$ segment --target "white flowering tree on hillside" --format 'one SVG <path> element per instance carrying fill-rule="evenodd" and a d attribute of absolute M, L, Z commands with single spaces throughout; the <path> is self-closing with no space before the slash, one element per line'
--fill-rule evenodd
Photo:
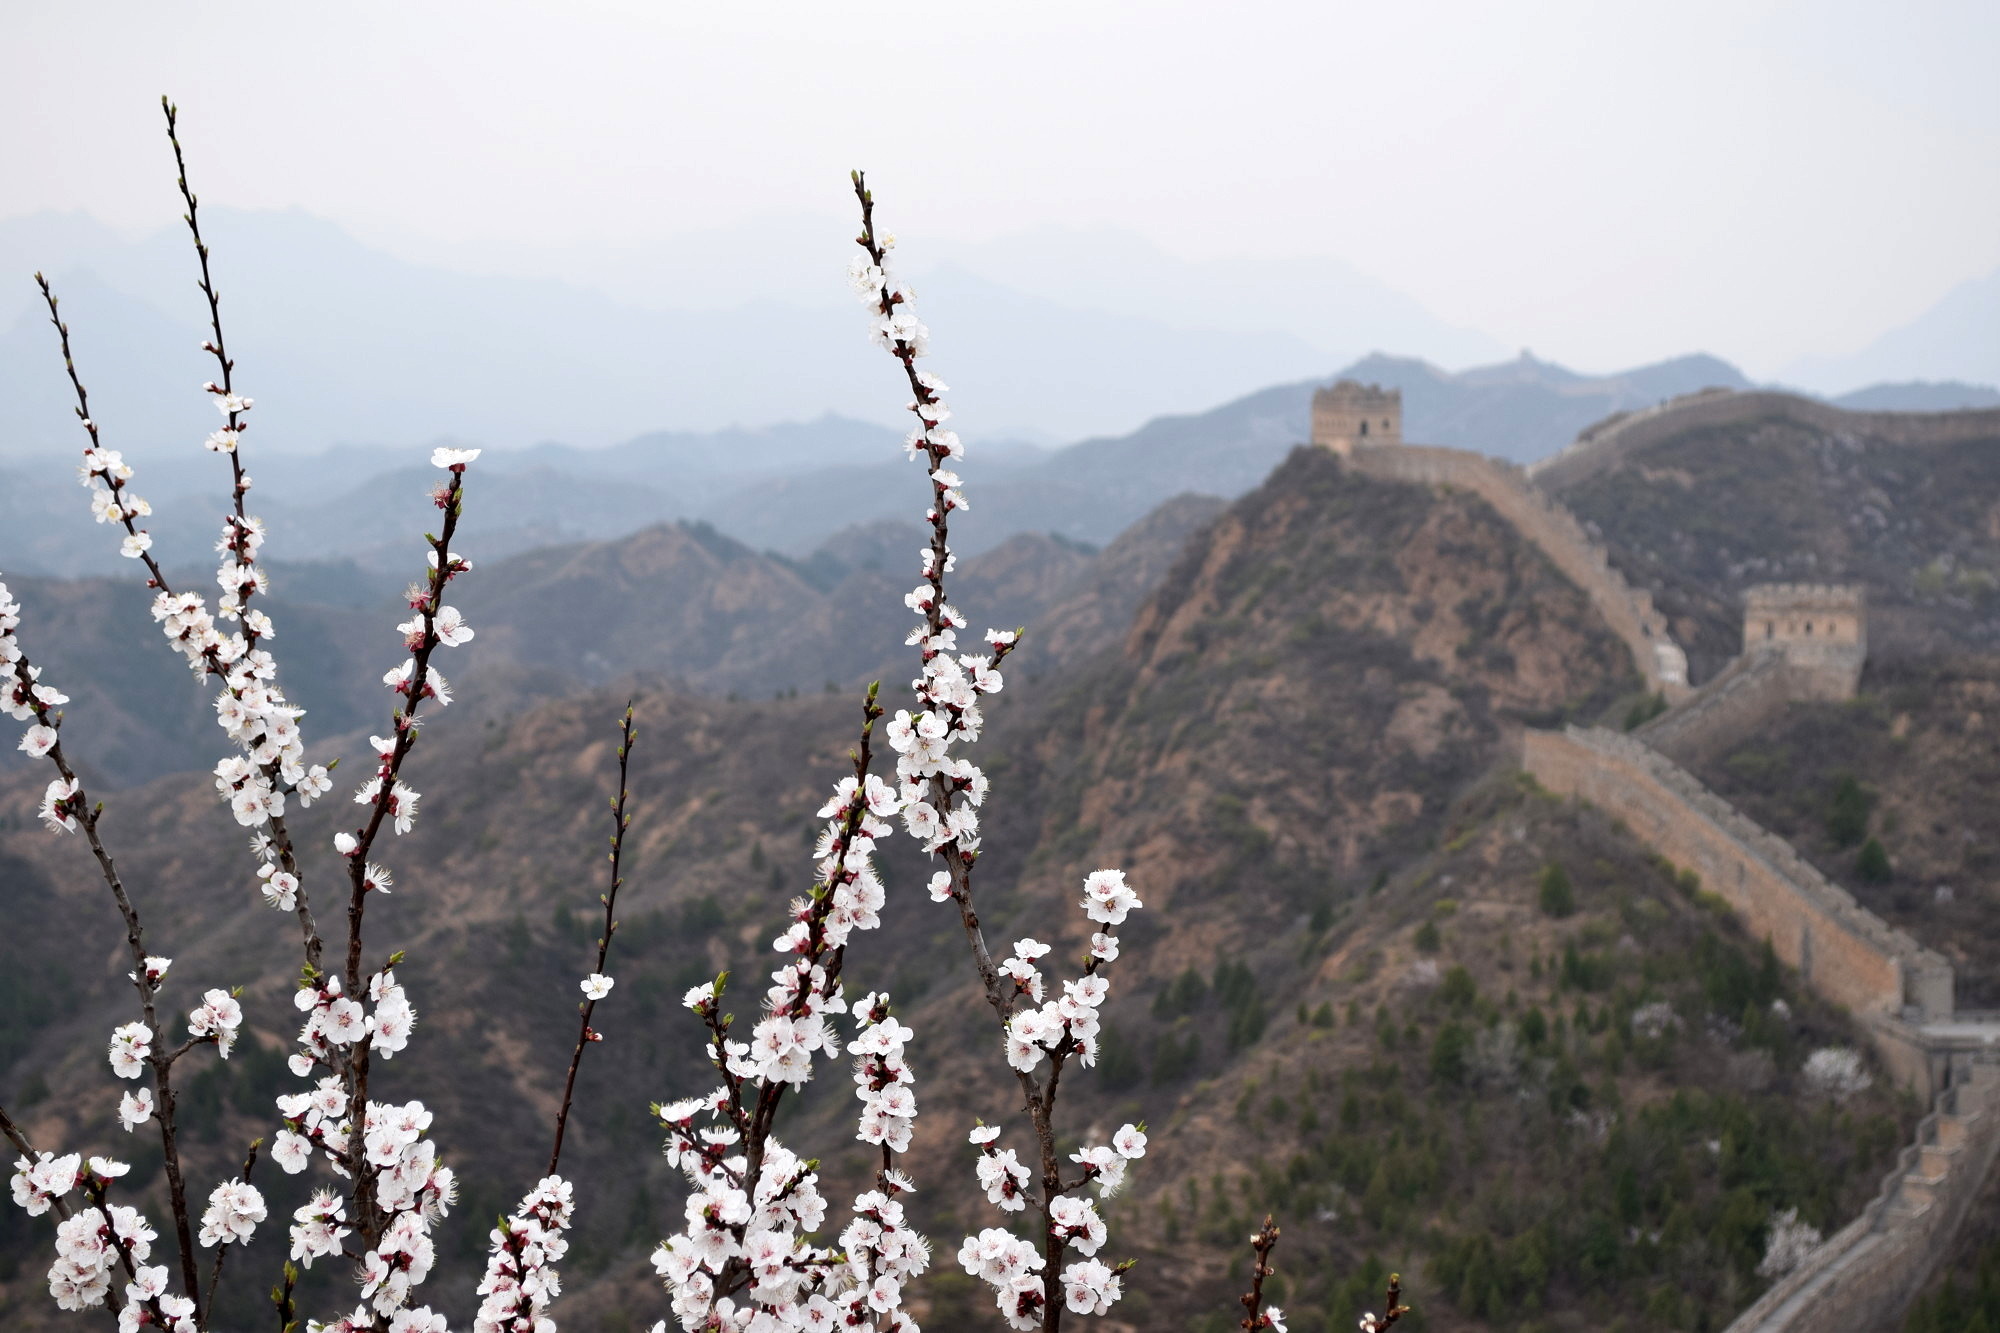
<path fill-rule="evenodd" d="M 79 473 L 95 516 L 145 576 L 158 629 L 208 685 L 230 751 L 214 766 L 215 793 L 247 836 L 257 895 L 298 926 L 297 1038 L 268 1128 L 226 1180 L 193 1182 L 181 1155 L 176 1081 L 184 1060 L 228 1060 L 246 1021 L 238 992 L 216 986 L 176 996 L 171 964 L 121 879 L 94 800 L 63 745 L 63 692 L 35 663 L 18 605 L 0 583 L 0 708 L 27 727 L 19 748 L 52 767 L 39 815 L 88 850 L 123 920 L 135 1009 L 108 1041 L 122 1129 L 159 1138 L 168 1215 L 156 1223 L 114 1157 L 34 1143 L 0 1105 L 0 1127 L 14 1147 L 13 1203 L 55 1225 L 48 1291 L 63 1310 L 104 1309 L 122 1330 L 216 1331 L 216 1296 L 231 1254 L 273 1219 L 254 1178 L 258 1162 L 316 1184 L 287 1220 L 288 1256 L 275 1278 L 274 1315 L 286 1333 L 446 1333 L 447 1321 L 423 1296 L 459 1187 L 422 1102 L 394 1100 L 389 1064 L 421 1058 L 415 1004 L 395 973 L 401 955 L 367 939 L 370 908 L 395 885 L 382 843 L 415 830 L 423 800 L 408 766 L 424 727 L 454 696 L 436 660 L 476 637 L 447 594 L 474 567 L 454 543 L 478 449 L 436 449 L 438 533 L 425 535 L 425 573 L 410 587 L 399 656 L 382 678 L 392 703 L 350 803 L 332 800 L 335 764 L 309 762 L 301 709 L 288 701 L 265 609 L 264 526 L 248 509 L 247 434 L 254 402 L 239 386 L 172 105 L 162 101 L 207 311 L 215 379 L 204 385 L 223 422 L 204 442 L 230 469 L 214 594 L 173 586 L 155 557 L 132 467 L 101 437 L 54 290 L 37 274 L 86 436 Z M 852 276 L 874 339 L 898 364 L 911 394 L 908 453 L 927 473 L 929 538 L 910 594 L 915 706 L 887 717 L 870 686 L 851 766 L 823 807 L 809 892 L 795 900 L 754 1019 L 740 1022 L 724 1006 L 728 974 L 692 990 L 684 1095 L 656 1106 L 669 1160 L 687 1179 L 686 1224 L 653 1254 L 667 1293 L 656 1328 L 742 1333 L 915 1330 L 910 1289 L 934 1261 L 901 1202 L 914 1183 L 901 1167 L 918 1111 L 911 1032 L 885 992 L 849 997 L 841 982 L 848 949 L 879 924 L 887 890 L 874 865 L 877 846 L 900 831 L 934 861 L 928 896 L 957 917 L 995 1025 L 993 1040 L 1022 1093 L 1014 1144 L 1001 1120 L 964 1127 L 978 1151 L 974 1185 L 992 1208 L 992 1223 L 957 1241 L 954 1261 L 989 1287 L 999 1321 L 1011 1328 L 1057 1330 L 1066 1316 L 1102 1315 L 1118 1302 L 1131 1260 L 1113 1260 L 1099 1206 L 1148 1148 L 1144 1126 L 1130 1124 L 1065 1156 L 1058 1151 L 1058 1093 L 1066 1070 L 1094 1065 L 1120 927 L 1143 903 L 1118 869 L 1095 870 L 1080 887 L 1091 943 L 1069 976 L 1046 973 L 1051 946 L 1023 937 L 996 954 L 980 927 L 975 886 L 988 781 L 968 756 L 1018 633 L 990 630 L 974 639 L 948 597 L 950 517 L 967 506 L 943 381 L 917 367 L 928 338 L 857 173 L 862 226 Z M 491 1232 L 474 1333 L 551 1333 L 570 1224 L 589 1192 L 560 1173 L 564 1137 L 597 1006 L 610 998 L 634 719 L 621 718 L 609 882 L 545 1172 Z M 844 1057 L 860 1104 L 855 1135 L 877 1156 L 868 1186 L 836 1210 L 820 1189 L 817 1165 L 778 1133 L 787 1097 Z M 306 1314 L 297 1307 L 300 1266 L 345 1266 L 360 1289 L 352 1310 Z M 309 884 L 294 830 L 323 798 L 347 814 L 308 836 L 330 841 L 342 873 L 329 884 Z M 1283 1330 L 1283 1315 L 1261 1296 L 1276 1231 L 1266 1223 L 1242 1327 Z M 323 939 L 320 918 L 344 902 L 345 938 Z M 1392 1284 L 1387 1314 L 1363 1328 L 1387 1327 L 1403 1313 Z"/>

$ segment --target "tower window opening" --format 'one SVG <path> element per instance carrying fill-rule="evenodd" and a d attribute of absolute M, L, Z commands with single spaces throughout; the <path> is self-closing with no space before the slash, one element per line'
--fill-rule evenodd
<path fill-rule="evenodd" d="M 1360 424 L 1359 434 L 1363 437 L 1368 436 L 1368 422 L 1364 419 Z"/>

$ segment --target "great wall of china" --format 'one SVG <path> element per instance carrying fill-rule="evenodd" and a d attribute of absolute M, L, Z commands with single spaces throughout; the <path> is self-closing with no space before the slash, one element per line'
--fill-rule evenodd
<path fill-rule="evenodd" d="M 1848 1008 L 1860 1021 L 1885 1069 L 1933 1105 L 1870 1205 L 1733 1322 L 1728 1333 L 1858 1333 L 1894 1325 L 1946 1252 L 2000 1152 L 2000 1015 L 1957 1013 L 1950 964 L 1863 907 L 1786 844 L 1711 792 L 1681 766 L 1708 756 L 1794 701 L 1853 698 L 1866 654 L 1865 614 L 1859 590 L 1826 585 L 1768 585 L 1747 595 L 1744 654 L 1698 689 L 1649 594 L 1628 584 L 1585 528 L 1551 493 L 1687 431 L 1775 418 L 1906 446 L 2000 436 L 2000 410 L 1941 413 L 1855 413 L 1783 393 L 1706 391 L 1598 424 L 1556 456 L 1526 470 L 1469 451 L 1402 444 L 1400 394 L 1344 381 L 1313 399 L 1313 439 L 1368 475 L 1426 485 L 1462 487 L 1479 495 L 1586 593 L 1605 621 L 1629 646 L 1648 687 L 1666 697 L 1670 709 L 1631 735 L 1593 727 L 1523 733 L 1521 764 L 1546 789 L 1603 807 L 1668 859 L 1691 869 L 1817 993 Z"/>
<path fill-rule="evenodd" d="M 1941 412 L 1856 412 L 1786 392 L 1708 390 L 1673 398 L 1645 410 L 1614 416 L 1583 431 L 1571 445 L 1526 470 L 1535 483 L 1549 492 L 1560 491 L 1664 440 L 1695 430 L 1765 419 L 1782 419 L 1829 432 L 1861 434 L 1887 443 L 1913 445 L 1942 444 L 2000 436 L 2000 408 Z"/>

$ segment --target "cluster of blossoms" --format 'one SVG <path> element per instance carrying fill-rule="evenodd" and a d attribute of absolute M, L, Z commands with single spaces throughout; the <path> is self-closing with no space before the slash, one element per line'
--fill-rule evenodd
<path fill-rule="evenodd" d="M 56 1155 L 45 1151 L 32 1158 L 24 1156 L 16 1160 L 11 1185 L 13 1202 L 30 1216 L 39 1216 L 49 1212 L 65 1196 L 76 1188 L 81 1175 L 82 1159 L 79 1154 Z"/>
<path fill-rule="evenodd" d="M 212 1192 L 202 1217 L 199 1241 L 204 1247 L 248 1243 L 256 1228 L 268 1216 L 262 1194 L 245 1180 L 233 1179 L 218 1184 Z"/>
<path fill-rule="evenodd" d="M 1109 982 L 1098 973 L 1102 965 L 1118 957 L 1116 930 L 1130 911 L 1142 905 L 1119 870 L 1100 869 L 1087 876 L 1082 905 L 1087 916 L 1103 929 L 1093 932 L 1089 959 L 1082 977 L 1061 982 L 1062 995 L 1049 997 L 1045 981 L 1033 962 L 1050 951 L 1049 947 L 1031 938 L 1016 941 L 1013 956 L 998 966 L 999 973 L 1013 981 L 1017 1003 L 1007 1025 L 1006 1053 L 1009 1064 L 1020 1072 L 1032 1072 L 1052 1053 L 1075 1054 L 1086 1067 L 1095 1066 L 1101 1022 L 1099 1011 L 1109 995 Z"/>
<path fill-rule="evenodd" d="M 242 513 L 241 498 L 250 485 L 248 476 L 238 476 L 235 510 L 225 515 L 216 550 L 220 558 L 216 578 L 220 590 L 213 615 L 199 592 L 170 592 L 148 554 L 151 537 L 135 530 L 125 540 L 125 555 L 147 558 L 157 590 L 151 612 L 166 638 L 198 676 L 216 676 L 223 684 L 215 703 L 218 724 L 240 750 L 219 762 L 214 771 L 216 789 L 241 825 L 260 829 L 284 816 L 289 795 L 305 807 L 331 787 L 326 768 L 304 763 L 305 746 L 298 721 L 305 711 L 289 703 L 276 681 L 276 661 L 260 643 L 277 633 L 267 614 L 249 603 L 268 587 L 268 576 L 256 560 L 266 537 L 262 521 Z M 131 471 L 114 451 L 93 447 L 85 451 L 82 478 L 96 489 L 93 505 L 101 521 L 129 521 L 133 510 L 119 499 Z M 251 400 L 212 384 L 203 385 L 230 424 L 207 441 L 212 449 L 224 437 L 232 453 Z M 264 838 L 265 863 L 273 859 L 271 838 Z M 217 619 L 239 626 L 226 634 Z"/>
<path fill-rule="evenodd" d="M 889 996 L 873 992 L 852 1007 L 857 1029 L 848 1044 L 861 1109 L 856 1136 L 884 1154 L 875 1188 L 857 1195 L 837 1249 L 817 1246 L 809 1240 L 825 1222 L 827 1208 L 811 1166 L 771 1136 L 769 1114 L 785 1091 L 810 1081 L 815 1057 L 838 1058 L 842 1045 L 832 1019 L 851 1010 L 827 964 L 858 932 L 878 928 L 885 892 L 872 863 L 877 841 L 890 835 L 901 800 L 894 789 L 866 769 L 865 747 L 855 775 L 841 780 L 819 814 L 827 822 L 814 850 L 816 883 L 813 895 L 793 903 L 793 923 L 773 944 L 791 959 L 774 971 L 750 1042 L 733 1039 L 720 1008 L 720 982 L 693 987 L 683 1001 L 710 1029 L 711 1057 L 727 1081 L 708 1096 L 661 1106 L 669 1161 L 686 1175 L 691 1188 L 683 1231 L 664 1242 L 653 1257 L 681 1327 L 731 1333 L 785 1333 L 862 1326 L 915 1333 L 916 1326 L 902 1310 L 902 1285 L 929 1265 L 929 1245 L 909 1223 L 897 1196 L 911 1188 L 905 1175 L 889 1167 L 892 1155 L 908 1150 L 917 1110 L 906 1049 L 913 1031 L 890 1015 Z M 706 1114 L 712 1123 L 697 1130 L 696 1118 Z M 880 714 L 870 701 L 869 724 Z"/>
<path fill-rule="evenodd" d="M 958 1255 L 963 1270 L 993 1287 L 997 1307 L 1013 1328 L 1027 1330 L 1040 1327 L 1044 1308 L 1044 1258 L 1038 1247 L 1003 1228 L 988 1228 L 964 1240 Z M 1108 1237 L 1094 1200 L 1065 1192 L 1046 1201 L 1050 1233 L 1065 1250 L 1073 1249 L 1085 1258 L 1064 1268 L 1061 1277 L 1066 1307 L 1079 1314 L 1104 1314 L 1121 1295 L 1120 1271 L 1093 1257 Z M 981 1150 L 976 1172 L 990 1202 L 1004 1212 L 1022 1212 L 1029 1203 L 1028 1189 L 1033 1173 L 1011 1148 L 996 1147 L 999 1128 L 980 1124 L 969 1133 L 969 1141 Z M 1110 1144 L 1085 1146 L 1070 1158 L 1084 1169 L 1074 1188 L 1094 1183 L 1104 1198 L 1120 1189 L 1128 1163 L 1145 1155 L 1147 1136 L 1140 1127 L 1127 1123 L 1114 1134 Z"/>
<path fill-rule="evenodd" d="M 410 1292 L 427 1278 L 437 1259 L 431 1230 L 456 1200 L 456 1181 L 450 1168 L 438 1162 L 435 1145 L 424 1134 L 431 1124 L 432 1114 L 416 1100 L 402 1105 L 368 1102 L 363 1113 L 364 1166 L 374 1181 L 374 1202 L 387 1219 L 374 1246 L 362 1257 L 362 1299 L 393 1328 L 429 1333 L 433 1326 L 442 1333 L 442 1320 L 424 1307 L 409 1307 Z M 341 1153 L 349 1139 L 348 1098 L 331 1077 L 312 1092 L 279 1099 L 288 1124 L 272 1154 L 288 1173 L 305 1169 L 310 1155 L 309 1144 L 320 1142 L 339 1175 L 354 1175 Z M 350 1234 L 344 1199 L 324 1188 L 294 1212 L 290 1229 L 291 1257 L 310 1266 L 314 1259 L 340 1254 L 343 1240 Z M 332 1330 L 376 1328 L 376 1318 L 364 1307 L 345 1319 L 312 1328 Z"/>
<path fill-rule="evenodd" d="M 306 1016 L 298 1036 L 299 1048 L 287 1059 L 291 1071 L 300 1078 L 310 1077 L 315 1068 L 338 1068 L 338 1050 L 366 1041 L 370 1049 L 388 1059 L 406 1047 L 416 1021 L 415 1011 L 392 969 L 385 969 L 371 977 L 367 994 L 373 1011 L 360 1001 L 345 994 L 342 979 L 334 974 L 317 975 L 302 983 L 294 994 L 294 1006 Z M 285 1109 L 288 1099 L 281 1098 L 278 1106 L 289 1122 L 296 1117 Z M 329 1113 L 336 1116 L 344 1113 L 344 1107 Z"/>
<path fill-rule="evenodd" d="M 219 989 L 209 989 L 204 995 L 202 1004 L 190 1012 L 188 1028 L 190 1035 L 196 1039 L 214 1041 L 221 1059 L 228 1058 L 239 1035 L 242 1022 L 242 1012 L 239 1002 L 227 992 Z"/>
<path fill-rule="evenodd" d="M 546 1176 L 491 1233 L 488 1262 L 477 1291 L 482 1299 L 473 1324 L 474 1333 L 554 1333 L 555 1325 L 545 1312 L 561 1291 L 557 1268 L 569 1245 L 563 1235 L 573 1218 L 573 1190 L 571 1184 L 559 1175 Z"/>
<path fill-rule="evenodd" d="M 55 1210 L 61 1218 L 56 1229 L 56 1257 L 48 1273 L 49 1292 L 61 1309 L 72 1311 L 102 1306 L 110 1296 L 114 1271 L 129 1262 L 134 1278 L 123 1287 L 119 1326 L 123 1333 L 145 1324 L 169 1330 L 192 1329 L 192 1301 L 165 1294 L 167 1269 L 146 1266 L 156 1234 L 146 1217 L 133 1207 L 101 1204 L 103 1186 L 130 1170 L 124 1163 L 93 1156 L 86 1165 L 76 1153 L 58 1157 L 46 1152 L 16 1160 L 12 1184 L 13 1201 L 32 1217 Z M 62 1202 L 74 1189 L 92 1185 L 97 1200 L 69 1213 Z"/>
<path fill-rule="evenodd" d="M 147 500 L 127 492 L 125 484 L 133 477 L 132 469 L 123 460 L 121 452 L 96 446 L 95 424 L 85 417 L 83 424 L 92 435 L 93 445 L 85 450 L 78 472 L 79 483 L 91 491 L 91 511 L 96 522 L 132 526 L 131 520 L 150 516 L 153 509 Z M 138 560 L 152 547 L 152 537 L 145 530 L 131 530 L 121 543 L 121 555 Z"/>
<path fill-rule="evenodd" d="M 53 711 L 69 701 L 68 696 L 41 680 L 41 670 L 27 661 L 15 633 L 20 623 L 20 607 L 4 582 L 0 580 L 0 710 L 14 720 L 30 724 L 17 748 L 34 758 L 46 755 L 57 745 L 61 716 Z M 49 782 L 38 814 L 53 831 L 76 831 L 84 802 L 80 783 L 66 774 Z"/>

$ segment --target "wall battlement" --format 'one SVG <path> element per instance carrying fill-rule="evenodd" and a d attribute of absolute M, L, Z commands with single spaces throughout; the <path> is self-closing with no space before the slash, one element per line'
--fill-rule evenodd
<path fill-rule="evenodd" d="M 1608 553 L 1566 508 L 1529 482 L 1519 467 L 1470 451 L 1430 446 L 1357 447 L 1348 455 L 1350 465 L 1372 476 L 1431 485 L 1456 485 L 1475 492 L 1546 555 L 1557 568 L 1586 592 L 1610 628 L 1626 642 L 1648 687 L 1675 702 L 1688 694 L 1686 655 L 1666 631 L 1665 618 L 1656 610 L 1650 592 L 1630 585 L 1609 561 Z"/>
<path fill-rule="evenodd" d="M 1857 586 L 1818 584 L 1770 584 L 1750 588 L 1745 595 L 1745 652 L 1678 706 L 1640 728 L 1635 734 L 1648 744 L 1684 765 L 1713 756 L 1795 700 L 1838 702 L 1855 698 L 1867 652 L 1864 594 Z"/>
<path fill-rule="evenodd" d="M 1401 391 L 1344 379 L 1330 387 L 1316 390 L 1311 403 L 1311 443 L 1326 447 L 1343 456 L 1350 456 L 1357 448 L 1399 444 L 1403 441 Z"/>
<path fill-rule="evenodd" d="M 1941 412 L 1890 412 L 1850 411 L 1816 400 L 1777 391 L 1706 390 L 1668 400 L 1652 408 L 1615 416 L 1586 429 L 1569 446 L 1529 468 L 1538 485 L 1559 491 L 1619 463 L 1631 455 L 1688 430 L 1766 419 L 1784 419 L 1826 431 L 1866 435 L 1896 445 L 1934 445 L 2000 437 L 2000 409 L 1971 409 Z"/>
<path fill-rule="evenodd" d="M 1797 584 L 1760 584 L 1745 590 L 1744 654 L 1776 653 L 1792 665 L 1803 697 L 1834 701 L 1850 699 L 1856 694 L 1867 651 L 1865 592 L 1861 585 Z"/>

